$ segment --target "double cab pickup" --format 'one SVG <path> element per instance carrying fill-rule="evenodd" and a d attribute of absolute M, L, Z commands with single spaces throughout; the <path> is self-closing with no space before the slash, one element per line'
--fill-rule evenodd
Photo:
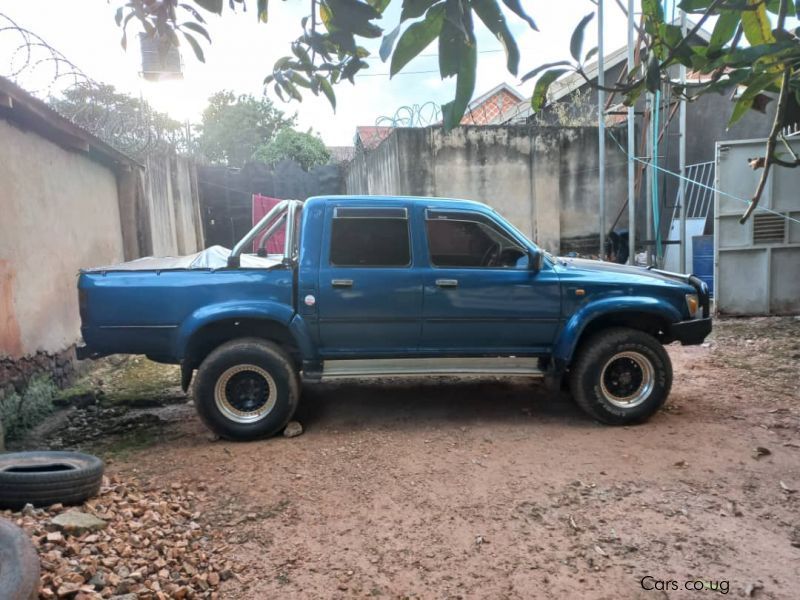
<path fill-rule="evenodd" d="M 473 201 L 431 198 L 332 196 L 280 202 L 231 250 L 215 246 L 192 256 L 173 258 L 150 258 L 81 271 L 78 285 L 84 342 L 78 356 L 94 358 L 116 353 L 143 354 L 156 361 L 181 365 L 183 389 L 191 387 L 198 416 L 216 433 L 228 439 L 251 439 L 275 434 L 285 426 L 297 407 L 303 381 L 410 376 L 486 376 L 541 377 L 555 391 L 567 386 L 578 405 L 594 419 L 614 425 L 644 421 L 664 405 L 674 376 L 664 343 L 700 344 L 711 331 L 708 288 L 698 277 L 605 262 L 552 256 L 535 245 L 493 209 Z M 267 253 L 280 239 L 283 252 Z"/>

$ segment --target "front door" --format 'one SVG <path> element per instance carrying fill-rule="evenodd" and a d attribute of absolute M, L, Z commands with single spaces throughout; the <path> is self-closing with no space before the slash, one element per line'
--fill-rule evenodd
<path fill-rule="evenodd" d="M 414 353 L 419 343 L 422 300 L 422 273 L 414 267 L 408 211 L 406 207 L 342 207 L 330 206 L 327 214 L 319 274 L 319 288 L 318 309 L 321 352 L 324 357 L 340 357 Z"/>
<path fill-rule="evenodd" d="M 492 217 L 481 212 L 427 209 L 425 216 L 425 226 L 429 264 L 424 270 L 423 324 L 420 350 L 428 353 L 446 351 L 458 354 L 544 354 L 551 349 L 559 325 L 560 311 L 560 289 L 557 275 L 547 263 L 538 273 L 528 268 L 529 252 L 520 240 Z"/>

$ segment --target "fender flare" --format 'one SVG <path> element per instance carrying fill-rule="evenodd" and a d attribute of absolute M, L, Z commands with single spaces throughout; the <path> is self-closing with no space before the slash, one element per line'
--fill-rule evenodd
<path fill-rule="evenodd" d="M 589 324 L 599 318 L 617 313 L 623 314 L 633 312 L 650 314 L 671 323 L 681 321 L 681 314 L 673 305 L 662 299 L 643 296 L 627 296 L 625 297 L 608 297 L 588 303 L 572 315 L 562 328 L 555 342 L 552 356 L 557 369 L 563 369 L 571 362 L 581 336 Z"/>
<path fill-rule="evenodd" d="M 232 301 L 203 306 L 195 311 L 181 323 L 176 334 L 174 355 L 180 360 L 185 359 L 188 346 L 193 336 L 204 327 L 219 321 L 238 318 L 247 319 L 258 319 L 272 322 L 285 327 L 295 341 L 304 359 L 313 359 L 317 355 L 308 326 L 301 316 L 295 313 L 292 306 L 268 300 L 262 301 Z"/>

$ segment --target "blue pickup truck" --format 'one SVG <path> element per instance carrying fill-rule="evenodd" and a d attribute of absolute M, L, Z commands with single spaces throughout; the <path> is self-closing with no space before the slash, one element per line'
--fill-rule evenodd
<path fill-rule="evenodd" d="M 84 346 L 78 349 L 80 358 L 95 358 L 115 353 L 143 354 L 156 361 L 181 365 L 183 388 L 187 390 L 196 371 L 192 394 L 199 416 L 215 432 L 228 439 L 251 439 L 275 434 L 288 423 L 298 403 L 302 381 L 409 376 L 538 376 L 555 389 L 568 385 L 576 402 L 593 418 L 614 425 L 645 421 L 664 404 L 672 383 L 672 365 L 663 345 L 676 340 L 684 344 L 699 344 L 712 331 L 706 283 L 693 276 L 587 260 L 555 257 L 543 251 L 491 208 L 473 201 L 429 198 L 333 196 L 280 202 L 231 251 L 217 246 L 187 257 L 145 259 L 82 271 L 78 282 Z M 269 254 L 267 242 L 280 234 L 284 239 L 282 254 Z"/>

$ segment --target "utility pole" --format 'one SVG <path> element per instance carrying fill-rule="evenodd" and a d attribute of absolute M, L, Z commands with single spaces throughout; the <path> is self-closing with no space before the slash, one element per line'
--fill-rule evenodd
<path fill-rule="evenodd" d="M 636 211 L 635 206 L 635 167 L 634 163 L 635 149 L 635 108 L 633 104 L 627 108 L 627 155 L 628 199 L 628 234 L 629 254 L 628 261 L 631 265 L 635 264 Z M 628 0 L 627 29 L 627 40 L 628 46 L 627 67 L 629 76 L 634 68 L 634 0 Z"/>
<path fill-rule="evenodd" d="M 599 190 L 599 229 L 600 233 L 599 240 L 599 260 L 605 260 L 605 237 L 606 233 L 605 214 L 605 125 L 604 117 L 605 109 L 605 92 L 603 88 L 605 83 L 604 70 L 604 41 L 603 36 L 604 14 L 603 8 L 604 0 L 598 0 L 597 20 L 598 24 L 598 164 L 599 176 L 598 180 Z"/>

